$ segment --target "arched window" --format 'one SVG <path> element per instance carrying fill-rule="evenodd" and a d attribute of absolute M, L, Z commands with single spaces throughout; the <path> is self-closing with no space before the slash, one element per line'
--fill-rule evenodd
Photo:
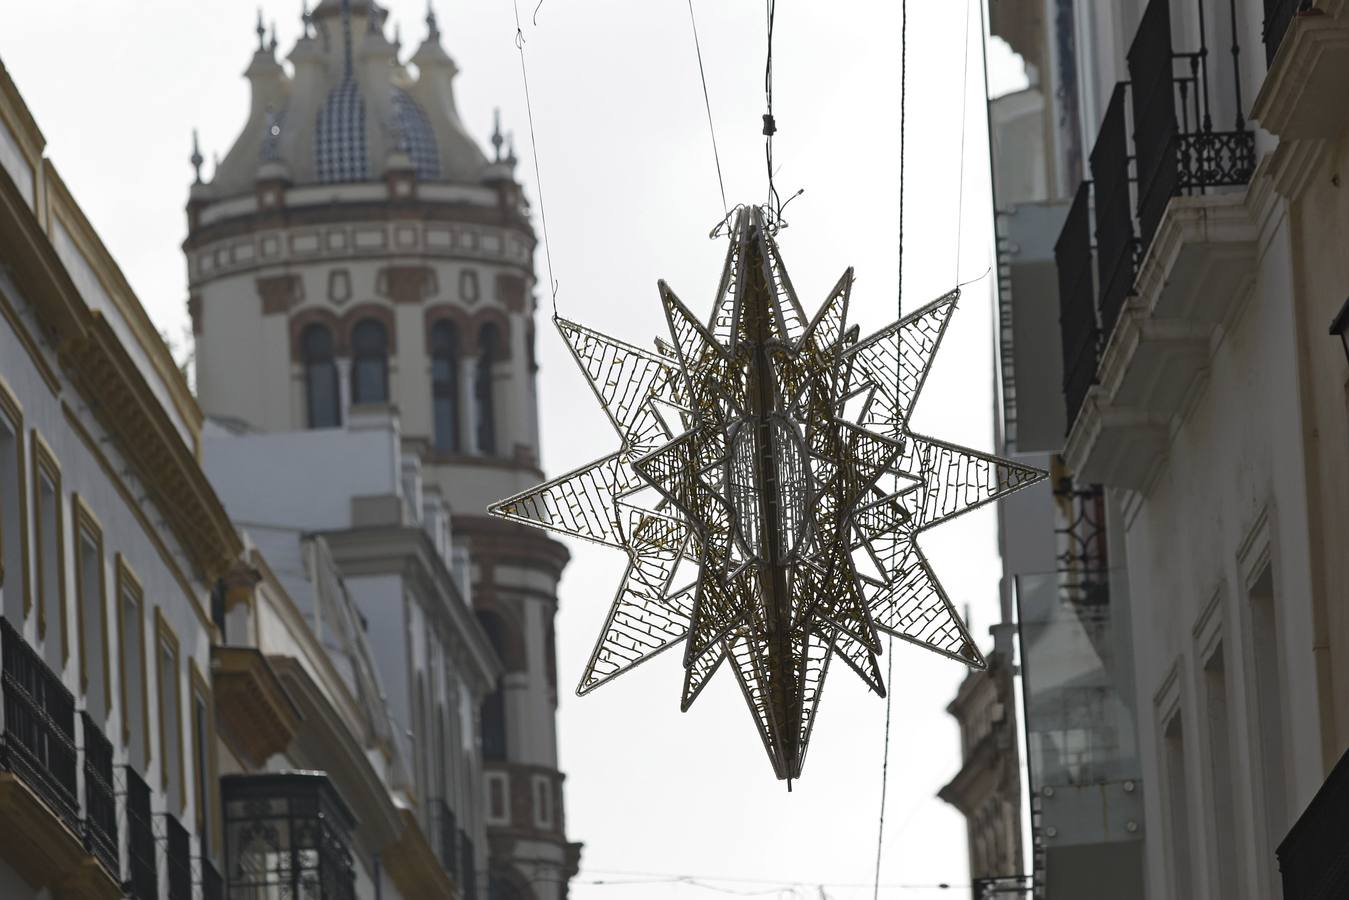
<path fill-rule="evenodd" d="M 300 341 L 304 368 L 308 426 L 313 429 L 338 427 L 341 423 L 339 382 L 334 357 L 332 331 L 325 325 L 314 323 L 304 327 Z"/>
<path fill-rule="evenodd" d="M 430 337 L 432 361 L 432 389 L 435 448 L 447 452 L 458 452 L 460 448 L 460 429 L 458 417 L 459 364 L 458 357 L 458 334 L 452 321 L 443 319 L 433 324 Z"/>
<path fill-rule="evenodd" d="M 376 319 L 361 319 L 352 330 L 352 401 L 353 405 L 387 403 L 389 398 L 388 385 L 388 339 L 386 327 Z"/>
<path fill-rule="evenodd" d="M 506 722 L 504 688 L 499 680 L 493 692 L 483 700 L 481 710 L 482 750 L 484 760 L 495 761 L 505 760 L 507 749 Z M 477 615 L 498 657 L 504 660 L 507 654 L 505 626 L 500 617 L 491 612 L 479 611 Z"/>
<path fill-rule="evenodd" d="M 483 325 L 479 333 L 479 354 L 475 381 L 476 429 L 478 451 L 484 455 L 493 455 L 497 454 L 496 422 L 492 370 L 499 354 L 500 336 L 498 327 L 490 322 Z"/>

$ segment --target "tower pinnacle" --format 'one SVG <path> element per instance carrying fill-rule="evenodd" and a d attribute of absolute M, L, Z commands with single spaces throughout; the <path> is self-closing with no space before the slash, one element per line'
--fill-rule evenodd
<path fill-rule="evenodd" d="M 196 184 L 202 184 L 201 169 L 204 160 L 201 154 L 199 146 L 198 131 L 194 127 L 193 132 L 193 150 L 190 161 L 194 168 Z"/>

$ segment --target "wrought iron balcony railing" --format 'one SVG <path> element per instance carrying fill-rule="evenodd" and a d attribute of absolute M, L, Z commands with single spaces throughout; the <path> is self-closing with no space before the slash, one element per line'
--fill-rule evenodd
<path fill-rule="evenodd" d="M 226 852 L 227 892 L 232 897 L 304 897 L 313 900 L 355 900 L 354 866 L 349 840 L 356 820 L 322 772 L 289 772 L 252 775 L 233 775 L 222 778 Z"/>
<path fill-rule="evenodd" d="M 192 868 L 191 845 L 189 833 L 179 820 L 170 813 L 163 816 L 164 822 L 165 852 L 167 883 L 168 890 L 167 895 L 168 900 L 192 900 Z"/>
<path fill-rule="evenodd" d="M 128 866 L 129 877 L 123 888 L 132 900 L 158 900 L 159 895 L 156 856 L 156 843 L 154 831 L 150 788 L 132 767 L 126 766 L 123 770 L 126 789 Z"/>
<path fill-rule="evenodd" d="M 478 896 L 477 880 L 476 851 L 473 842 L 466 832 L 461 830 L 459 834 L 460 858 L 459 884 L 462 896 L 468 900 L 476 900 Z"/>
<path fill-rule="evenodd" d="M 1311 0 L 1264 0 L 1264 18 L 1263 39 L 1265 47 L 1267 64 L 1272 64 L 1285 35 L 1296 15 L 1312 8 Z"/>
<path fill-rule="evenodd" d="M 1138 245 L 1133 225 L 1129 166 L 1130 168 L 1125 111 L 1127 86 L 1119 83 L 1112 93 L 1090 160 L 1094 189 L 1101 334 L 1106 335 L 1110 333 L 1127 298 L 1133 290 Z"/>
<path fill-rule="evenodd" d="M 1172 40 L 1170 0 L 1150 0 L 1128 54 L 1128 68 L 1131 80 L 1138 195 L 1137 215 L 1142 246 L 1150 244 L 1171 197 L 1196 193 L 1214 187 L 1246 185 L 1255 167 L 1254 133 L 1246 127 L 1243 114 L 1239 74 L 1232 77 L 1236 111 L 1232 131 L 1215 131 L 1212 120 L 1208 76 L 1208 54 L 1203 2 L 1199 4 L 1200 50 L 1187 53 L 1175 52 Z M 1233 73 L 1239 73 L 1239 48 L 1233 31 Z M 1175 74 L 1178 62 L 1184 74 Z"/>
<path fill-rule="evenodd" d="M 436 821 L 437 849 L 441 864 L 450 875 L 457 880 L 459 871 L 458 836 L 459 832 L 456 817 L 453 811 L 443 799 L 434 802 L 433 811 Z"/>
<path fill-rule="evenodd" d="M 1076 606 L 1101 606 L 1109 603 L 1109 563 L 1104 495 L 1101 485 L 1077 485 L 1070 475 L 1059 479 L 1054 492 L 1060 511 L 1061 526 L 1057 528 L 1058 546 L 1057 566 L 1061 593 L 1065 601 Z"/>
<path fill-rule="evenodd" d="M 1248 184 L 1255 167 L 1255 136 L 1245 123 L 1239 74 L 1233 74 L 1234 119 L 1232 131 L 1215 130 L 1212 119 L 1204 3 L 1199 5 L 1200 50 L 1180 54 L 1173 49 L 1170 0 L 1150 0 L 1128 52 L 1129 82 L 1118 83 L 1111 95 L 1090 157 L 1091 193 L 1094 203 L 1096 282 L 1085 276 L 1092 251 L 1086 185 L 1080 188 L 1056 249 L 1060 294 L 1065 396 L 1070 430 L 1094 377 L 1098 358 L 1135 286 L 1138 263 L 1144 258 L 1172 198 Z M 1240 47 L 1232 30 L 1233 73 L 1240 73 Z M 1092 342 L 1089 337 L 1093 323 L 1098 329 Z M 1235 21 L 1235 3 L 1228 4 Z"/>
<path fill-rule="evenodd" d="M 77 787 L 77 756 L 74 732 L 75 698 L 7 620 L 0 618 L 0 691 L 3 695 L 3 719 L 0 723 L 0 768 L 15 773 L 62 818 L 76 835 L 81 831 Z"/>
<path fill-rule="evenodd" d="M 84 750 L 85 804 L 84 833 L 85 845 L 89 852 L 96 857 L 115 880 L 120 880 L 121 874 L 119 840 L 113 772 L 113 746 L 86 712 L 81 714 Z"/>
<path fill-rule="evenodd" d="M 1090 219 L 1091 182 L 1082 182 L 1066 217 L 1055 251 L 1060 303 L 1060 325 L 1062 342 L 1064 391 L 1066 403 L 1067 420 L 1070 424 L 1075 419 L 1087 392 L 1096 379 L 1099 336 L 1096 314 Z"/>
<path fill-rule="evenodd" d="M 225 900 L 224 883 L 222 877 L 211 861 L 203 857 L 200 862 L 202 894 L 202 900 Z"/>

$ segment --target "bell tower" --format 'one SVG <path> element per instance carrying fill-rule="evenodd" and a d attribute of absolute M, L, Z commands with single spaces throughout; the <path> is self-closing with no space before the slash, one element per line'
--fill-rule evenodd
<path fill-rule="evenodd" d="M 508 143 L 495 126 L 490 157 L 481 150 L 461 121 L 453 94 L 458 68 L 445 50 L 434 12 L 426 19 L 426 37 L 410 56 L 387 38 L 387 14 L 374 0 L 323 0 L 304 16 L 304 34 L 289 51 L 289 73 L 277 59 L 277 42 L 260 30 L 258 47 L 245 71 L 253 99 L 247 120 L 229 152 L 206 181 L 194 148 L 198 174 L 189 194 L 186 253 L 200 401 L 209 417 L 268 433 L 356 427 L 364 411 L 383 407 L 399 417 L 405 452 L 419 456 L 425 482 L 438 488 L 453 510 L 454 543 L 463 549 L 474 609 L 506 673 L 480 710 L 481 775 L 491 864 L 474 897 L 561 900 L 578 865 L 579 847 L 566 839 L 562 775 L 558 770 L 553 626 L 557 583 L 569 556 L 562 545 L 529 529 L 487 517 L 486 506 L 540 481 L 535 355 L 534 234 Z"/>

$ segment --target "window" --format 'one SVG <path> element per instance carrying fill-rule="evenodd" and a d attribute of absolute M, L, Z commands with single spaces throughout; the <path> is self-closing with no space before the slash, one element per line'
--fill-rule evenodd
<path fill-rule="evenodd" d="M 498 327 L 492 323 L 485 323 L 479 332 L 479 352 L 475 380 L 475 399 L 477 415 L 476 432 L 478 451 L 484 455 L 495 455 L 497 451 L 495 401 L 493 383 L 493 368 L 500 351 L 500 337 Z"/>
<path fill-rule="evenodd" d="M 1193 896 L 1193 885 L 1188 796 L 1188 784 L 1185 761 L 1184 734 L 1180 712 L 1176 712 L 1168 721 L 1164 730 L 1164 770 L 1169 833 L 1167 845 L 1171 858 L 1171 872 L 1176 898 Z"/>
<path fill-rule="evenodd" d="M 19 630 L 31 606 L 25 561 L 27 557 L 27 519 L 23 446 L 23 420 L 18 406 L 0 382 L 0 595 L 4 596 L 0 613 Z"/>
<path fill-rule="evenodd" d="M 537 828 L 547 830 L 553 827 L 552 783 L 547 775 L 537 775 L 533 777 L 534 809 L 534 823 Z"/>
<path fill-rule="evenodd" d="M 1232 776 L 1230 728 L 1228 711 L 1225 666 L 1223 648 L 1220 643 L 1209 656 L 1202 673 L 1208 732 L 1208 765 L 1211 781 L 1211 808 L 1217 865 L 1217 894 L 1222 897 L 1235 897 L 1239 895 L 1236 883 L 1236 867 L 1229 862 L 1235 860 L 1237 851 L 1233 797 L 1236 789 Z"/>
<path fill-rule="evenodd" d="M 79 645 L 80 685 L 85 696 L 86 708 L 101 729 L 111 709 L 111 681 L 107 658 L 108 650 L 102 530 L 84 503 L 77 495 L 73 500 L 76 551 L 75 576 Z"/>
<path fill-rule="evenodd" d="M 352 405 L 387 403 L 389 398 L 388 381 L 388 336 L 384 325 L 376 319 L 364 319 L 356 324 L 352 332 L 353 367 L 352 372 Z"/>
<path fill-rule="evenodd" d="M 341 423 L 339 383 L 335 361 L 332 332 L 328 327 L 316 323 L 306 326 L 301 335 L 301 348 L 305 370 L 305 382 L 308 424 L 311 429 L 330 428 L 338 427 Z"/>
<path fill-rule="evenodd" d="M 1276 848 L 1288 831 L 1284 726 L 1282 711 L 1283 683 L 1279 625 L 1277 615 L 1271 567 L 1266 563 L 1250 590 L 1252 654 L 1260 762 L 1258 769 L 1262 774 L 1265 835 L 1260 835 L 1271 860 Z"/>
<path fill-rule="evenodd" d="M 44 641 L 44 657 L 53 670 L 59 672 L 68 658 L 69 646 L 65 607 L 60 469 L 40 436 L 33 431 L 33 481 L 36 535 L 36 588 L 39 640 Z M 47 627 L 53 616 L 59 627 L 59 642 L 47 639 Z"/>
<path fill-rule="evenodd" d="M 128 749 L 128 760 L 133 769 L 144 773 L 149 760 L 150 744 L 150 729 L 148 713 L 147 663 L 145 650 L 143 606 L 143 593 L 139 583 L 119 553 L 116 560 L 116 588 L 118 600 L 118 624 L 120 656 L 120 697 L 123 726 L 123 739 Z"/>
<path fill-rule="evenodd" d="M 157 679 L 161 751 L 160 755 L 162 786 L 168 801 L 169 810 L 181 812 L 185 806 L 185 790 L 182 759 L 181 702 L 178 641 L 160 612 L 156 609 L 157 641 Z"/>
<path fill-rule="evenodd" d="M 507 773 L 495 771 L 484 772 L 484 779 L 487 796 L 485 815 L 486 823 L 493 825 L 510 824 L 510 813 L 509 782 Z"/>
<path fill-rule="evenodd" d="M 504 687 L 500 678 L 492 692 L 482 701 L 481 712 L 482 755 L 485 760 L 504 760 L 507 754 L 506 713 Z M 508 659 L 505 624 L 499 616 L 491 612 L 479 611 L 477 615 L 497 656 L 509 666 L 512 661 Z"/>
<path fill-rule="evenodd" d="M 458 415 L 459 366 L 457 330 L 452 322 L 442 319 L 432 326 L 430 338 L 432 362 L 432 386 L 435 447 L 444 452 L 460 452 L 460 441 Z"/>
<path fill-rule="evenodd" d="M 213 787 L 216 783 L 215 744 L 212 722 L 212 706 L 210 688 L 195 664 L 190 662 L 191 694 L 191 718 L 193 765 L 194 804 L 196 819 L 196 829 L 204 857 L 213 857 L 216 812 Z"/>

